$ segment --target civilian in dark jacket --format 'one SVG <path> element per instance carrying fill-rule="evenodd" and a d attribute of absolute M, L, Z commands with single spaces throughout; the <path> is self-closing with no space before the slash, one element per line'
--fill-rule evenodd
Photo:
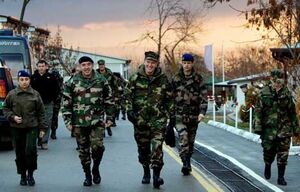
<path fill-rule="evenodd" d="M 50 133 L 50 129 L 52 121 L 53 111 L 53 105 L 59 95 L 60 91 L 59 85 L 57 81 L 53 75 L 48 72 L 48 65 L 46 61 L 44 60 L 39 60 L 37 64 L 38 70 L 35 71 L 31 78 L 31 84 L 32 88 L 39 92 L 43 101 L 45 108 L 46 117 L 47 121 L 47 127 L 46 132 L 40 144 L 41 148 L 46 150 L 47 148 L 48 150 L 48 141 Z"/>
<path fill-rule="evenodd" d="M 36 142 L 38 134 L 40 128 L 40 137 L 43 137 L 46 126 L 45 112 L 42 100 L 38 92 L 31 88 L 30 83 L 30 78 L 28 73 L 24 71 L 18 71 L 18 82 L 19 86 L 9 92 L 4 102 L 3 109 L 4 114 L 10 123 L 12 131 L 14 146 L 15 147 L 17 172 L 21 174 L 21 178 L 20 185 L 27 185 L 27 183 L 31 186 L 35 185 L 35 181 L 33 177 L 33 173 L 37 168 L 37 149 Z"/>

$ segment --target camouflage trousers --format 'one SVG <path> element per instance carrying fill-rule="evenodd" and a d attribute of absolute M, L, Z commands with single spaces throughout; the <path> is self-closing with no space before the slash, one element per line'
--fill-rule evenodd
<path fill-rule="evenodd" d="M 16 156 L 16 160 L 15 160 L 17 168 L 17 173 L 19 174 L 23 173 L 27 170 L 33 171 L 37 169 L 37 152 L 36 139 L 38 135 L 38 129 L 36 128 L 12 128 L 13 142 Z"/>
<path fill-rule="evenodd" d="M 184 157 L 191 157 L 193 153 L 194 149 L 194 144 L 198 126 L 198 124 L 186 124 L 182 127 L 176 127 L 179 137 L 179 154 L 181 158 Z"/>
<path fill-rule="evenodd" d="M 290 137 L 280 138 L 277 137 L 276 139 L 272 140 L 264 140 L 262 141 L 263 151 L 264 162 L 267 164 L 272 164 L 272 162 L 274 161 L 276 154 L 277 156 L 277 164 L 280 165 L 286 165 L 287 163 L 288 158 L 291 139 Z"/>
<path fill-rule="evenodd" d="M 137 144 L 138 150 L 138 158 L 140 163 L 144 166 L 151 166 L 151 168 L 157 167 L 159 168 L 163 167 L 164 163 L 163 162 L 163 152 L 162 148 L 164 137 L 164 133 L 165 129 L 161 129 L 153 128 L 146 126 L 135 126 L 134 129 L 134 137 Z"/>
<path fill-rule="evenodd" d="M 105 149 L 103 142 L 104 128 L 102 127 L 79 127 L 81 128 L 76 127 L 75 129 L 74 127 L 74 134 L 75 134 L 79 149 L 79 158 L 80 158 L 83 169 L 91 164 L 91 160 L 92 158 L 94 162 L 97 161 L 101 161 L 103 153 Z"/>

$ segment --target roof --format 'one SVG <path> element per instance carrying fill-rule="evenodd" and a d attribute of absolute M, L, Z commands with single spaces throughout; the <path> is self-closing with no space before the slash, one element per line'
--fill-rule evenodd
<path fill-rule="evenodd" d="M 94 53 L 91 53 L 83 51 L 73 50 L 66 48 L 61 48 L 65 51 L 71 51 L 79 53 L 88 55 L 97 57 L 101 57 L 105 59 L 105 58 L 108 59 L 117 60 L 125 62 L 128 64 L 132 61 L 130 60 L 121 58 L 108 56 L 106 55 L 102 55 Z"/>
<path fill-rule="evenodd" d="M 249 81 L 260 79 L 262 79 L 270 75 L 268 74 L 270 73 L 263 73 L 259 74 L 256 74 L 244 77 L 236 78 L 238 79 L 233 79 L 228 81 L 228 84 L 240 83 L 244 82 Z"/>

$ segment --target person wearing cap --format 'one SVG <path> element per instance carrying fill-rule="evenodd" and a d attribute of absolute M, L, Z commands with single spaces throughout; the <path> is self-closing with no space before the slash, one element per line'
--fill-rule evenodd
<path fill-rule="evenodd" d="M 101 59 L 102 60 L 98 60 L 98 63 L 97 61 L 99 67 L 96 71 L 104 76 L 107 80 L 112 90 L 112 95 L 114 100 L 116 101 L 118 98 L 118 88 L 117 79 L 113 74 L 111 70 L 105 66 L 105 61 Z M 112 136 L 112 131 L 110 127 L 107 127 L 106 129 L 108 133 L 109 136 Z M 113 125 L 111 126 L 115 127 L 116 125 L 115 118 L 115 114 L 113 117 Z M 117 110 L 116 105 L 114 108 L 115 113 Z"/>
<path fill-rule="evenodd" d="M 255 107 L 255 127 L 254 132 L 260 135 L 262 142 L 261 144 L 263 148 L 263 157 L 265 165 L 264 175 L 266 179 L 271 179 L 271 166 L 276 156 L 277 160 L 278 176 L 277 183 L 280 185 L 287 185 L 284 176 L 288 158 L 291 139 L 292 135 L 299 135 L 300 131 L 296 115 L 295 108 L 291 93 L 288 89 L 284 77 L 284 72 L 278 68 L 271 71 L 270 82 L 267 86 L 263 87 L 260 92 Z"/>
<path fill-rule="evenodd" d="M 248 89 L 248 84 L 242 84 L 240 87 L 240 89 L 244 92 L 242 93 L 246 93 Z"/>
<path fill-rule="evenodd" d="M 30 85 L 30 75 L 26 71 L 20 70 L 17 75 L 18 79 L 18 86 L 14 89 L 9 92 L 4 102 L 3 109 L 4 116 L 8 119 L 12 131 L 14 147 L 16 156 L 17 173 L 21 175 L 20 185 L 28 185 L 32 186 L 36 184 L 33 176 L 33 172 L 37 169 L 37 146 L 36 141 L 38 137 L 42 137 L 44 136 L 47 125 L 45 117 L 45 111 L 43 103 L 39 93 L 33 89 Z"/>
<path fill-rule="evenodd" d="M 37 63 L 37 69 L 31 77 L 31 84 L 32 88 L 39 92 L 42 98 L 45 108 L 46 113 L 46 117 L 48 125 L 44 137 L 39 141 L 39 145 L 43 150 L 47 150 L 48 148 L 48 142 L 50 134 L 51 127 L 53 114 L 53 107 L 55 102 L 59 96 L 60 92 L 60 89 L 59 84 L 55 77 L 48 71 L 48 63 L 44 60 L 39 60 Z"/>
<path fill-rule="evenodd" d="M 93 181 L 94 184 L 98 184 L 101 182 L 101 178 L 99 168 L 105 148 L 103 142 L 103 135 L 105 128 L 112 125 L 113 108 L 114 104 L 112 96 L 112 92 L 107 80 L 93 69 L 94 63 L 90 57 L 84 56 L 79 59 L 79 63 L 81 70 L 70 79 L 67 82 L 63 94 L 63 104 L 62 113 L 65 124 L 68 130 L 74 131 L 79 147 L 79 156 L 83 170 L 85 173 L 85 179 L 83 183 L 84 186 L 91 186 Z M 93 161 L 93 166 L 91 171 L 91 158 Z"/>
<path fill-rule="evenodd" d="M 184 175 L 189 175 L 191 171 L 191 163 L 190 161 L 193 153 L 195 138 L 198 127 L 199 122 L 203 119 L 206 113 L 207 109 L 207 89 L 201 75 L 195 71 L 194 66 L 194 58 L 190 53 L 186 53 L 182 55 L 181 63 L 181 67 L 177 73 L 172 77 L 172 82 L 171 82 L 173 90 L 174 104 L 175 106 L 173 115 L 167 128 L 169 129 L 175 127 L 178 133 L 179 137 L 179 154 L 181 158 L 183 165 L 181 171 Z"/>
<path fill-rule="evenodd" d="M 173 110 L 172 95 L 171 87 L 166 75 L 162 73 L 162 69 L 158 66 L 159 62 L 159 55 L 153 51 L 145 52 L 145 58 L 144 62 L 130 78 L 127 86 L 125 90 L 125 94 L 127 102 L 127 114 L 128 120 L 132 122 L 134 127 L 134 137 L 136 141 L 138 149 L 138 158 L 144 170 L 144 175 L 142 179 L 142 184 L 149 184 L 151 179 L 150 166 L 153 170 L 153 187 L 158 188 L 165 183 L 160 176 L 160 173 L 164 164 L 163 159 L 163 151 L 162 147 L 164 139 L 164 134 L 169 112 Z"/>

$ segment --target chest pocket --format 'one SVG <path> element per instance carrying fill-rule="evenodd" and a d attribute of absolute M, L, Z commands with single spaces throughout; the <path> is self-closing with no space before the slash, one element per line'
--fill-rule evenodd
<path fill-rule="evenodd" d="M 262 104 L 266 107 L 270 107 L 274 104 L 274 100 L 272 95 L 270 94 L 265 94 L 263 95 L 262 96 Z"/>

